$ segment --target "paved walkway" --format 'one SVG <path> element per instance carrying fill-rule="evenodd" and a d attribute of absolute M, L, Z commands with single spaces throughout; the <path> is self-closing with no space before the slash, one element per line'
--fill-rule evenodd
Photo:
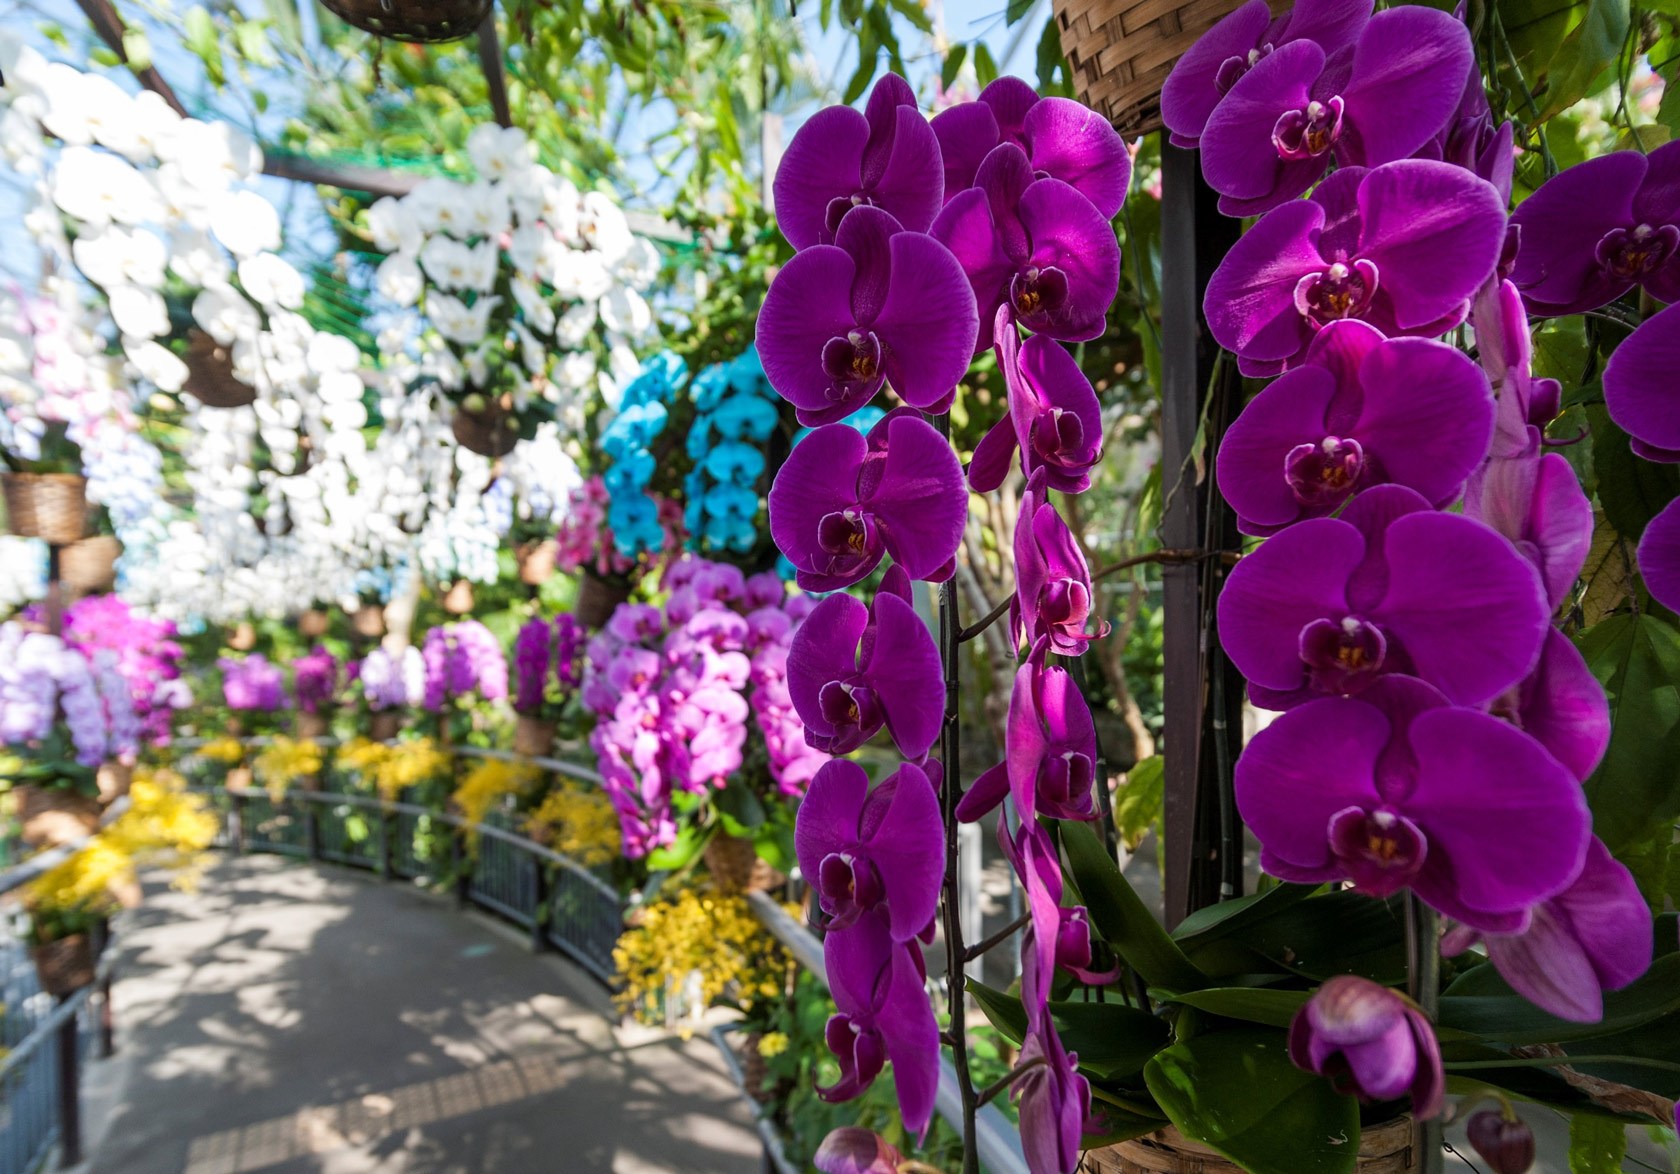
<path fill-rule="evenodd" d="M 87 1102 L 92 1174 L 654 1174 L 753 1174 L 760 1169 L 757 1135 L 713 1045 L 701 1038 L 685 1043 L 636 1028 L 620 1028 L 600 987 L 560 959 L 530 956 L 514 935 L 414 888 L 267 856 L 221 861 L 196 895 L 154 891 L 125 924 L 115 1004 L 119 1057 L 96 1064 Z"/>

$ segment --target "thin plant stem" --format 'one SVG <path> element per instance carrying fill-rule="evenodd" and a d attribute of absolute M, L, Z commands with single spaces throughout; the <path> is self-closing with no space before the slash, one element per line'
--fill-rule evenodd
<path fill-rule="evenodd" d="M 1484 1069 L 1572 1066 L 1582 1064 L 1619 1064 L 1680 1072 L 1680 1062 L 1626 1055 L 1601 1054 L 1597 1055 L 1569 1055 L 1538 1057 L 1514 1057 L 1507 1059 L 1468 1061 L 1445 1061 L 1444 1068 L 1451 1071 L 1466 1071 Z"/>
<path fill-rule="evenodd" d="M 1093 582 L 1123 570 L 1148 563 L 1173 564 L 1193 561 L 1210 556 L 1210 552 L 1198 550 L 1174 549 L 1162 549 L 1131 557 L 1106 566 L 1090 575 Z M 957 634 L 958 643 L 969 641 L 980 635 L 1008 611 L 1013 597 L 1013 593 L 994 607 L 984 618 L 967 628 L 961 629 Z M 1227 552 L 1212 552 L 1223 557 Z"/>
<path fill-rule="evenodd" d="M 1006 926 L 975 945 L 968 947 L 965 952 L 965 961 L 972 961 L 981 957 L 994 948 L 1007 940 L 1031 922 L 1030 914 L 1023 914 Z"/>
<path fill-rule="evenodd" d="M 988 1103 L 1006 1090 L 1018 1079 L 1035 1068 L 1045 1065 L 1047 1061 L 1046 1057 L 1040 1056 L 1025 1064 L 1017 1067 L 983 1090 L 978 1095 L 978 1104 L 983 1105 Z"/>

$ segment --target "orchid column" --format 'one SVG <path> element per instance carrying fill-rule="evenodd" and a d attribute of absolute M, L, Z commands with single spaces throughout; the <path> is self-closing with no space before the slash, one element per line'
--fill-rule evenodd
<path fill-rule="evenodd" d="M 1021 81 L 1000 80 L 975 101 L 927 122 L 903 79 L 889 75 L 874 88 L 864 113 L 836 106 L 814 116 L 791 142 L 775 184 L 780 227 L 799 252 L 778 274 L 760 313 L 758 345 L 768 380 L 814 431 L 795 447 L 770 493 L 771 533 L 806 591 L 839 592 L 868 578 L 890 557 L 870 605 L 840 594 L 820 603 L 788 652 L 788 688 L 813 747 L 844 754 L 885 728 L 905 763 L 872 790 L 861 766 L 838 759 L 817 772 L 798 820 L 799 863 L 828 919 L 824 954 L 838 1011 L 827 1032 L 843 1077 L 820 1094 L 835 1100 L 858 1095 L 891 1059 L 905 1128 L 923 1137 L 933 1110 L 940 1034 L 925 993 L 921 940 L 931 941 L 935 908 L 942 905 L 951 1044 L 964 1108 L 965 1172 L 978 1170 L 973 1121 L 979 1105 L 1012 1086 L 1021 1101 L 1023 1142 L 1035 1174 L 1073 1170 L 1090 1099 L 1045 1010 L 1052 967 L 1089 968 L 1092 954 L 1082 909 L 1063 909 L 1056 844 L 1037 818 L 1093 818 L 1094 731 L 1088 709 L 1053 656 L 1078 656 L 1089 640 L 1090 573 L 1048 493 L 1084 491 L 1101 448 L 1097 397 L 1059 341 L 1101 336 L 1119 279 L 1119 248 L 1108 222 L 1123 201 L 1130 165 L 1122 142 L 1102 119 L 1071 100 L 1041 99 Z M 963 638 L 952 579 L 970 504 L 961 466 L 949 443 L 948 408 L 973 356 L 993 347 L 1009 387 L 1010 414 L 975 452 L 969 483 L 980 492 L 1003 484 L 1018 448 L 1028 488 L 1015 540 L 1018 592 L 1011 611 L 1016 645 L 1028 648 L 1011 707 L 1009 758 L 964 792 L 957 731 L 957 655 Z M 1030 1032 L 1016 1074 L 983 1093 L 974 1088 L 967 1068 L 962 969 L 968 960 L 956 897 L 956 824 L 989 811 L 1013 790 L 1020 825 L 999 832 L 1033 903 L 1024 981 Z M 910 606 L 913 580 L 942 583 L 938 646 Z M 865 434 L 843 422 L 890 384 L 900 403 Z"/>

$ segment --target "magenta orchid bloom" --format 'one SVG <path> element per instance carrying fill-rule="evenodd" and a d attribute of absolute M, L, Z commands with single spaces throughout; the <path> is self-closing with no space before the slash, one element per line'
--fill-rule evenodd
<path fill-rule="evenodd" d="M 1221 195 L 1220 210 L 1233 218 L 1260 215 L 1300 196 L 1318 180 L 1332 161 L 1343 167 L 1375 167 L 1408 158 L 1433 140 L 1457 110 L 1466 74 L 1474 62 L 1473 48 L 1465 26 L 1447 13 L 1419 6 L 1402 6 L 1371 16 L 1352 47 L 1331 53 L 1312 40 L 1292 40 L 1255 62 L 1212 109 L 1198 142 L 1204 178 Z"/>
<path fill-rule="evenodd" d="M 832 1130 L 822 1141 L 812 1159 L 813 1166 L 824 1174 L 897 1174 L 905 1157 L 876 1133 L 856 1126 L 845 1126 Z"/>
<path fill-rule="evenodd" d="M 1091 1092 L 1088 1080 L 1078 1073 L 1078 1055 L 1066 1052 L 1054 1028 L 1046 1023 L 1040 1030 L 1029 1031 L 1022 1044 L 1017 1067 L 1036 1065 L 1011 1085 L 1011 1097 L 1017 1105 L 1022 1147 L 1031 1171 L 1073 1171 L 1079 1166 L 1082 1135 L 1091 1116 Z"/>
<path fill-rule="evenodd" d="M 1653 956 L 1650 910 L 1630 872 L 1595 837 L 1590 840 L 1584 865 L 1576 879 L 1563 891 L 1533 907 L 1529 925 L 1519 933 L 1480 935 L 1464 926 L 1453 929 L 1443 938 L 1443 952 L 1450 956 L 1468 948 L 1479 936 L 1484 938 L 1489 959 L 1515 991 L 1546 1011 L 1573 1022 L 1599 1022 L 1603 1017 L 1603 992 L 1622 989 L 1647 972 Z"/>
<path fill-rule="evenodd" d="M 954 254 L 970 281 L 980 319 L 974 354 L 991 348 L 998 307 L 1008 305 L 1021 325 L 1032 332 L 1071 342 L 1098 338 L 1107 327 L 1107 311 L 1119 286 L 1120 248 L 1107 218 L 1077 189 L 1055 178 L 1038 178 L 1024 150 L 1007 142 L 988 153 L 971 187 L 949 200 L 929 231 Z"/>
<path fill-rule="evenodd" d="M 996 807 L 1006 795 L 1013 795 L 1019 818 L 1030 821 L 1040 815 L 1058 819 L 1097 819 L 1093 784 L 1099 755 L 1095 726 L 1088 705 L 1066 669 L 1045 665 L 1042 654 L 1034 654 L 1016 673 L 1009 709 L 1005 760 L 981 774 L 965 793 L 956 810 L 959 821 L 973 822 Z"/>
<path fill-rule="evenodd" d="M 1177 62 L 1161 90 L 1161 113 L 1175 147 L 1195 148 L 1211 114 L 1239 80 L 1277 48 L 1295 41 L 1313 41 L 1328 58 L 1355 43 L 1373 13 L 1372 0 L 1302 0 L 1276 19 L 1265 0 L 1250 0 L 1217 22 L 1191 46 Z"/>
<path fill-rule="evenodd" d="M 1372 169 L 1346 167 L 1326 179 L 1308 200 L 1288 202 L 1266 214 L 1228 252 L 1209 283 L 1203 306 L 1214 339 L 1237 355 L 1242 373 L 1255 377 L 1275 375 L 1302 363 L 1313 335 L 1335 320 L 1361 318 L 1385 335 L 1439 336 L 1465 320 L 1471 299 L 1497 265 L 1504 245 L 1505 207 L 1492 186 L 1461 168 L 1430 160 L 1403 160 Z M 1431 11 L 1408 7 L 1406 13 Z"/>
<path fill-rule="evenodd" d="M 843 589 L 868 576 L 888 553 L 911 579 L 941 581 L 950 577 L 968 516 L 961 464 L 945 439 L 914 412 L 902 408 L 881 419 L 866 437 L 847 424 L 819 427 L 794 447 L 768 495 L 770 529 L 777 546 L 796 568 L 798 585 L 807 591 L 824 592 Z"/>
<path fill-rule="evenodd" d="M 1637 562 L 1642 580 L 1654 599 L 1671 610 L 1680 610 L 1680 499 L 1673 500 L 1648 524 L 1638 547 Z"/>
<path fill-rule="evenodd" d="M 1438 1043 L 1428 1019 L 1400 995 L 1368 979 L 1347 974 L 1328 980 L 1294 1016 L 1289 1029 L 1289 1053 L 1297 1067 L 1329 1077 L 1339 1090 L 1367 1102 L 1387 1101 L 1411 1094 L 1413 1115 L 1422 1120 L 1440 1115 L 1446 1081 Z"/>
<path fill-rule="evenodd" d="M 815 889 L 831 930 L 848 928 L 870 912 L 884 916 L 895 941 L 909 941 L 928 928 L 935 913 L 944 872 L 943 827 L 933 783 L 922 769 L 908 762 L 871 792 L 867 773 L 855 763 L 837 758 L 820 767 L 811 782 L 797 817 L 795 843 L 801 871 Z"/>
<path fill-rule="evenodd" d="M 1045 468 L 1048 488 L 1068 493 L 1082 493 L 1090 486 L 1090 470 L 1101 460 L 1103 436 L 1101 409 L 1096 393 L 1070 353 L 1046 336 L 1034 334 L 1022 343 L 1009 306 L 999 306 L 994 324 L 994 347 L 999 370 L 1003 372 L 1008 392 L 1008 414 L 989 431 L 975 449 L 969 468 L 970 487 L 977 492 L 994 491 L 1007 477 L 1012 457 L 1019 448 L 1026 477 Z"/>
<path fill-rule="evenodd" d="M 1624 150 L 1573 165 L 1550 179 L 1518 207 L 1511 219 L 1521 234 L 1522 245 L 1511 276 L 1531 312 L 1542 317 L 1579 313 L 1608 303 L 1638 284 L 1664 304 L 1680 300 L 1680 143 L 1670 143 L 1647 154 Z"/>
<path fill-rule="evenodd" d="M 1580 785 L 1564 766 L 1527 734 L 1487 714 L 1451 706 L 1439 692 L 1415 678 L 1392 677 L 1353 698 L 1326 698 L 1287 712 L 1254 737 L 1236 764 L 1235 787 L 1239 810 L 1262 844 L 1262 868 L 1280 879 L 1309 883 L 1348 881 L 1368 896 L 1385 897 L 1408 887 L 1422 900 L 1450 917 L 1487 932 L 1512 933 L 1527 926 L 1530 907 L 1561 892 L 1579 873 L 1590 836 L 1591 820 Z"/>
<path fill-rule="evenodd" d="M 869 607 L 849 595 L 835 594 L 823 600 L 793 638 L 787 660 L 788 692 L 806 727 L 806 741 L 815 749 L 841 755 L 861 746 L 885 724 L 901 754 L 912 760 L 924 759 L 942 728 L 945 695 L 939 651 L 928 628 L 911 603 L 908 577 L 897 566 L 891 568 Z"/>
<path fill-rule="evenodd" d="M 889 213 L 867 205 L 846 218 L 833 243 L 814 245 L 793 257 L 777 274 L 762 304 L 757 325 L 757 346 L 769 383 L 796 408 L 800 422 L 811 427 L 841 420 L 871 401 L 887 380 L 902 399 L 913 407 L 942 412 L 969 364 L 978 327 L 974 297 L 963 268 L 942 243 L 925 234 L 905 231 Z"/>
<path fill-rule="evenodd" d="M 1524 679 L 1537 662 L 1550 614 L 1537 572 L 1504 538 L 1485 525 L 1457 515 L 1436 512 L 1415 491 L 1392 485 L 1374 488 L 1352 500 L 1339 517 L 1302 521 L 1267 540 L 1232 569 L 1218 603 L 1218 624 L 1225 650 L 1250 682 L 1251 699 L 1263 708 L 1287 708 L 1320 693 L 1357 693 L 1389 673 L 1422 676 L 1458 704 L 1482 705 Z"/>
<path fill-rule="evenodd" d="M 1132 170 L 1125 143 L 1107 120 L 1080 102 L 1058 97 L 1040 97 L 1029 84 L 1015 77 L 998 77 L 981 91 L 978 100 L 950 106 L 931 120 L 943 160 L 945 202 L 974 185 L 983 160 L 1000 143 L 1010 143 L 1025 153 L 1036 176 L 1059 179 L 1082 193 L 1105 219 L 1115 217 L 1123 203 Z"/>
<path fill-rule="evenodd" d="M 1548 627 L 1539 661 L 1534 670 L 1518 685 L 1495 700 L 1489 710 L 1527 732 L 1584 783 L 1602 759 L 1608 747 L 1612 723 L 1604 690 L 1573 643 L 1558 629 Z"/>
<path fill-rule="evenodd" d="M 890 1058 L 903 1124 L 909 1133 L 921 1140 L 930 1121 L 938 1082 L 939 1028 L 924 987 L 925 970 L 919 945 L 894 942 L 883 918 L 869 914 L 850 927 L 829 932 L 823 944 L 828 981 L 838 1010 L 829 1020 L 825 1032 L 826 1042 L 840 1064 L 841 1076 L 834 1085 L 815 1089 L 820 1097 L 831 1102 L 849 1100 L 866 1090 Z"/>
<path fill-rule="evenodd" d="M 1047 471 L 1041 468 L 1033 475 L 1023 496 L 1013 539 L 1017 588 L 1010 607 L 1012 638 L 1018 647 L 1023 637 L 1035 648 L 1042 639 L 1048 641 L 1049 650 L 1061 655 L 1081 655 L 1088 642 L 1103 637 L 1109 630 L 1108 622 L 1099 620 L 1096 632 L 1087 633 L 1093 597 L 1087 560 L 1064 520 L 1046 498 Z"/>
<path fill-rule="evenodd" d="M 1373 485 L 1391 483 L 1409 486 L 1438 508 L 1452 504 L 1485 455 L 1493 433 L 1495 408 L 1485 377 L 1473 361 L 1446 344 L 1415 338 L 1387 339 L 1365 322 L 1347 320 L 1331 322 L 1310 342 L 1304 362 L 1261 391 L 1230 426 L 1218 450 L 1217 465 L 1220 490 L 1236 510 L 1244 533 L 1269 535 L 1301 519 L 1333 514 L 1354 494 Z"/>
<path fill-rule="evenodd" d="M 1613 353 L 1603 373 L 1605 405 L 1615 423 L 1630 435 L 1635 454 L 1662 464 L 1680 462 L 1680 392 L 1675 381 L 1676 360 L 1680 360 L 1680 312 L 1670 306 L 1647 319 Z M 1676 295 L 1680 297 L 1680 278 L 1676 278 Z M 1680 154 L 1672 156 L 1680 168 Z"/>
<path fill-rule="evenodd" d="M 1514 163 L 1513 124 L 1509 120 L 1496 127 L 1493 121 L 1479 64 L 1472 58 L 1457 110 L 1436 137 L 1417 152 L 1416 158 L 1437 158 L 1468 170 L 1493 185 L 1507 206 L 1511 199 Z"/>
<path fill-rule="evenodd" d="M 890 73 L 875 84 L 863 115 L 847 106 L 829 106 L 815 113 L 798 130 L 776 168 L 773 195 L 778 226 L 796 250 L 834 242 L 844 217 L 856 206 L 873 206 L 884 210 L 913 232 L 925 232 L 943 203 L 943 182 L 938 140 L 918 108 L 914 92 L 903 78 Z"/>

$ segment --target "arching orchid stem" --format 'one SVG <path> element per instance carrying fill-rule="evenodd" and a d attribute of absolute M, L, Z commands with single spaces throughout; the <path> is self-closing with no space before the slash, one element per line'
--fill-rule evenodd
<path fill-rule="evenodd" d="M 985 1105 L 1005 1091 L 1017 1080 L 1034 1069 L 1047 1063 L 1046 1057 L 1040 1056 L 1015 1068 L 979 1093 L 978 1104 Z"/>
<path fill-rule="evenodd" d="M 1163 549 L 1128 558 L 1101 568 L 1090 576 L 1093 581 L 1132 567 L 1147 564 L 1177 565 L 1217 556 L 1223 558 L 1227 565 L 1233 565 L 1240 556 L 1235 552 L 1186 549 Z M 1008 612 L 1012 596 L 1005 598 L 983 618 L 967 628 L 961 629 L 957 636 L 958 641 L 964 643 L 977 637 Z"/>
<path fill-rule="evenodd" d="M 1017 932 L 1029 924 L 1031 920 L 1030 914 L 1024 914 L 1006 926 L 977 944 L 966 948 L 964 958 L 965 962 L 970 962 L 984 955 L 1009 939 Z"/>

